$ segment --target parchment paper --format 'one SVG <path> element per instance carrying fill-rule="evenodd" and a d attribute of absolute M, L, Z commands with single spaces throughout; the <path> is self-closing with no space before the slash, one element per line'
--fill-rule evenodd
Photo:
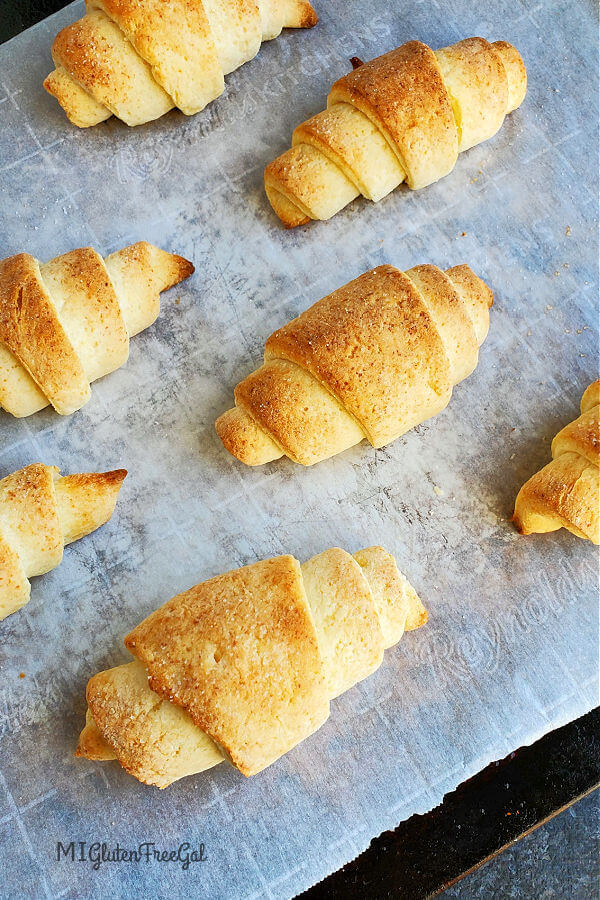
<path fill-rule="evenodd" d="M 133 340 L 128 366 L 94 384 L 92 400 L 67 420 L 48 410 L 22 421 L 0 414 L 0 475 L 37 460 L 59 465 L 65 473 L 126 467 L 130 472 L 111 523 L 68 549 L 61 567 L 34 581 L 30 605 L 0 624 L 0 894 L 4 897 L 124 897 L 289 898 L 361 852 L 376 834 L 440 803 L 445 793 L 490 762 L 589 710 L 597 701 L 597 585 L 595 548 L 565 532 L 522 539 L 508 523 L 516 493 L 524 480 L 550 458 L 550 438 L 577 413 L 581 392 L 596 375 L 596 61 L 594 4 L 521 0 L 421 2 L 317 0 L 321 23 L 311 32 L 287 32 L 227 79 L 227 94 L 191 120 L 177 113 L 131 130 L 116 121 L 83 132 L 70 126 L 58 105 L 42 89 L 54 33 L 83 12 L 77 3 L 0 48 L 0 257 L 27 249 L 42 260 L 89 243 L 105 254 L 143 238 L 193 259 L 197 274 L 164 297 L 162 315 L 153 327 Z M 316 735 L 251 781 L 225 765 L 161 791 L 137 783 L 117 765 L 74 760 L 73 751 L 85 715 L 85 684 L 93 672 L 128 660 L 121 637 L 149 612 L 180 590 L 229 568 L 287 551 L 303 560 L 334 544 L 353 551 L 374 542 L 391 549 L 431 611 L 430 623 L 389 651 L 380 671 L 333 703 L 331 719 Z M 234 384 L 258 364 L 266 336 L 320 297 L 378 263 L 443 265 L 468 262 L 496 291 L 490 331 L 475 374 L 457 388 L 448 409 L 382 451 L 361 446 L 308 470 L 284 461 L 251 471 L 225 453 L 212 427 L 216 416 L 231 405 Z M 356 54 L 366 60 L 416 37 L 437 48 L 474 34 L 515 43 L 529 71 L 529 96 L 494 139 L 460 156 L 453 174 L 423 192 L 400 189 L 376 206 L 360 199 L 330 221 L 288 233 L 280 226 L 262 192 L 264 165 L 287 147 L 294 126 L 323 107 L 328 88 Z M 166 850 L 204 843 L 206 860 L 184 870 L 178 863 L 79 863 L 57 858 L 57 842 L 104 842 L 130 849 L 147 840 Z"/>

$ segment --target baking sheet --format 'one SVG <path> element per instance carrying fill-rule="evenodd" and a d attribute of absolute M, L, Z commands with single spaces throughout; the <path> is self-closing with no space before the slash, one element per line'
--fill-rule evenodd
<path fill-rule="evenodd" d="M 90 404 L 66 420 L 49 411 L 21 421 L 0 413 L 0 475 L 39 459 L 70 472 L 126 467 L 130 473 L 110 524 L 67 550 L 61 567 L 33 582 L 31 603 L 0 626 L 0 895 L 15 897 L 144 897 L 289 898 L 361 852 L 376 834 L 439 803 L 446 792 L 490 762 L 591 709 L 597 699 L 597 585 L 595 548 L 565 533 L 520 539 L 508 522 L 519 486 L 549 458 L 551 437 L 576 414 L 581 391 L 597 375 L 596 88 L 595 15 L 591 2 L 413 2 L 320 0 L 320 25 L 311 32 L 287 32 L 229 78 L 226 95 L 192 120 L 175 113 L 134 131 L 113 120 L 86 132 L 73 128 L 40 84 L 49 70 L 51 37 L 83 10 L 77 3 L 0 48 L 0 257 L 27 249 L 43 260 L 88 243 L 104 254 L 143 238 L 194 260 L 197 274 L 165 296 L 160 320 L 133 341 L 128 366 L 94 384 Z M 227 569 L 285 551 L 304 559 L 332 545 L 354 550 L 377 542 L 391 549 L 430 610 L 430 623 L 389 651 L 380 671 L 333 703 L 331 717 L 319 733 L 251 781 L 224 765 L 161 791 L 140 785 L 117 765 L 74 760 L 73 752 L 85 712 L 85 684 L 93 672 L 128 660 L 121 637 L 153 609 L 181 589 Z M 224 451 L 213 429 L 214 418 L 231 405 L 233 386 L 259 362 L 265 337 L 315 300 L 377 263 L 443 265 L 468 262 L 496 291 L 490 331 L 475 374 L 458 387 L 447 410 L 381 451 L 363 445 L 307 471 L 286 461 L 246 470 Z M 422 192 L 400 189 L 376 206 L 360 199 L 330 221 L 288 233 L 279 225 L 263 195 L 262 169 L 287 147 L 293 126 L 322 107 L 330 83 L 348 69 L 350 55 L 368 59 L 417 36 L 436 48 L 473 34 L 512 41 L 523 54 L 529 73 L 529 96 L 494 139 L 460 156 L 453 174 Z M 57 861 L 57 842 L 104 842 L 132 849 L 145 840 L 165 849 L 204 844 L 206 861 L 199 863 L 103 863 Z"/>

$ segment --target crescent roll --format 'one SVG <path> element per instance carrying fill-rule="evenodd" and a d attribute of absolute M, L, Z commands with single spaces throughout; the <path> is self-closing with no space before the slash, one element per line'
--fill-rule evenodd
<path fill-rule="evenodd" d="M 477 365 L 479 347 L 487 335 L 493 292 L 464 264 L 443 271 L 432 265 L 419 265 L 405 272 L 384 264 L 364 274 L 318 302 L 267 339 L 264 364 L 235 387 L 235 407 L 218 417 L 215 429 L 229 453 L 248 465 L 260 465 L 285 455 L 302 465 L 311 465 L 335 455 L 367 438 L 375 448 L 384 446 L 418 424 L 440 412 L 449 402 L 453 386 L 470 374 Z"/>
<path fill-rule="evenodd" d="M 262 42 L 277 37 L 284 27 L 307 28 L 316 24 L 317 18 L 309 0 L 86 0 L 86 13 L 81 19 L 63 29 L 54 40 L 51 52 L 56 69 L 43 81 L 45 89 L 56 98 L 73 124 L 80 127 L 96 125 L 114 115 L 131 127 L 159 118 L 175 106 L 187 115 L 196 114 L 225 90 L 224 76 L 257 55 Z"/>
<path fill-rule="evenodd" d="M 600 397 L 600 379 L 588 386 L 581 399 L 580 416 L 563 428 L 554 438 L 551 445 L 552 461 L 530 478 L 520 490 L 516 499 L 513 520 L 520 534 L 543 533 L 554 531 L 563 527 L 579 537 L 585 538 L 598 545 L 600 540 L 600 491 L 599 487 L 600 441 L 599 409 Z"/>
<path fill-rule="evenodd" d="M 416 593 L 398 569 L 393 556 L 380 547 L 372 547 L 353 555 L 334 547 L 301 565 L 293 556 L 282 556 L 253 564 L 206 581 L 177 596 L 147 618 L 124 639 L 136 661 L 96 674 L 87 685 L 87 719 L 75 755 L 95 760 L 115 759 L 138 780 L 163 788 L 179 778 L 200 772 L 226 760 L 247 776 L 258 773 L 317 730 L 328 718 L 330 701 L 375 671 L 383 660 L 384 651 L 399 641 L 404 631 L 422 626 L 428 617 Z"/>
<path fill-rule="evenodd" d="M 0 480 L 0 620 L 24 606 L 30 598 L 30 577 L 46 573 L 61 563 L 64 546 L 94 531 L 111 518 L 121 485 L 127 473 L 123 469 L 102 473 L 77 474 L 61 477 L 57 467 L 36 463 L 28 466 Z"/>
<path fill-rule="evenodd" d="M 325 109 L 295 129 L 291 148 L 267 166 L 265 173 L 265 190 L 273 209 L 288 228 L 302 225 L 313 219 L 328 219 L 360 195 L 377 202 L 405 181 L 412 190 L 424 187 L 447 175 L 454 167 L 458 153 L 492 137 L 500 128 L 506 115 L 518 107 L 525 97 L 527 82 L 525 66 L 516 48 L 503 41 L 492 43 L 475 36 L 435 52 L 419 41 L 412 41 L 355 69 L 333 84 Z"/>
<path fill-rule="evenodd" d="M 103 259 L 92 247 L 74 250 L 43 264 L 25 252 L 0 261 L 0 406 L 16 417 L 28 416 L 51 404 L 59 414 L 68 415 L 81 408 L 91 396 L 90 383 L 120 367 L 128 358 L 129 338 L 151 325 L 160 312 L 160 293 L 188 277 L 195 270 L 191 262 L 141 241 Z"/>

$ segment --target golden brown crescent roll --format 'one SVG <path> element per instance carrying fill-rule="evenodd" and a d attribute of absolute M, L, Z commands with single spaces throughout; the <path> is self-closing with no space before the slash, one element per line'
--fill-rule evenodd
<path fill-rule="evenodd" d="M 216 430 L 227 450 L 247 465 L 259 465 L 284 456 L 307 466 L 335 455 L 367 438 L 374 447 L 381 447 L 442 410 L 449 402 L 453 386 L 473 372 L 478 360 L 478 350 L 488 331 L 493 292 L 464 264 L 443 271 L 432 265 L 419 265 L 405 272 L 384 264 L 364 274 L 318 302 L 275 333 L 266 342 L 265 363 L 235 387 L 235 407 L 217 418 Z"/>
<path fill-rule="evenodd" d="M 490 43 L 476 36 L 435 52 L 419 41 L 412 41 L 355 69 L 334 83 L 324 110 L 299 126 L 293 133 L 292 148 L 268 165 L 265 172 L 265 190 L 275 212 L 288 228 L 304 224 L 313 219 L 328 219 L 360 195 L 377 202 L 405 180 L 411 189 L 425 187 L 452 171 L 459 153 L 495 135 L 507 114 L 522 104 L 526 91 L 526 70 L 518 51 L 505 41 Z"/>
<path fill-rule="evenodd" d="M 86 13 L 81 19 L 63 29 L 53 42 L 52 55 L 56 68 L 44 81 L 45 90 L 56 97 L 72 123 L 80 127 L 95 125 L 114 115 L 130 126 L 147 123 L 177 106 L 185 115 L 193 115 L 219 96 L 225 89 L 224 76 L 254 57 L 263 41 L 278 37 L 283 27 L 306 28 L 316 25 L 317 17 L 309 0 L 87 0 Z"/>
<path fill-rule="evenodd" d="M 77 474 L 61 477 L 58 468 L 39 463 L 30 465 L 0 480 L 0 620 L 22 607 L 30 598 L 30 577 L 43 574 L 58 566 L 62 559 L 64 546 L 88 534 L 107 522 L 112 515 L 121 485 L 127 473 L 124 469 L 101 473 Z"/>
<path fill-rule="evenodd" d="M 0 261 L 0 406 L 16 417 L 28 416 L 51 404 L 58 413 L 67 415 L 81 408 L 91 396 L 90 383 L 124 364 L 129 354 L 129 338 L 151 325 L 160 312 L 160 293 L 188 277 L 195 270 L 191 262 L 142 241 L 103 258 L 91 248 L 77 249 L 43 264 L 25 252 Z"/>
<path fill-rule="evenodd" d="M 600 444 L 599 408 L 600 396 L 600 379 L 589 385 L 582 396 L 579 417 L 564 427 L 554 438 L 551 445 L 552 461 L 530 478 L 520 490 L 516 500 L 513 520 L 520 534 L 543 533 L 554 531 L 564 527 L 577 536 L 588 539 L 597 545 L 600 540 L 600 491 L 599 484 Z"/>
<path fill-rule="evenodd" d="M 328 717 L 330 701 L 375 671 L 382 662 L 384 650 L 399 641 L 404 631 L 423 626 L 428 617 L 415 591 L 398 569 L 393 556 L 380 547 L 372 547 L 353 555 L 334 547 L 300 565 L 293 556 L 283 556 L 256 563 L 209 580 L 173 598 L 131 632 L 124 640 L 136 661 L 99 673 L 87 685 L 88 712 L 75 755 L 97 760 L 117 759 L 137 780 L 163 788 L 179 778 L 206 770 L 226 759 L 246 775 L 258 773 L 319 728 Z"/>

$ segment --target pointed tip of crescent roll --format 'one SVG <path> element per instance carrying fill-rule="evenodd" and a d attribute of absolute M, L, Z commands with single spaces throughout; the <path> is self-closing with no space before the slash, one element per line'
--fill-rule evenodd
<path fill-rule="evenodd" d="M 181 707 L 159 697 L 149 686 L 147 670 L 137 659 L 129 663 L 100 672 L 90 678 L 86 690 L 88 706 L 85 725 L 80 735 L 75 755 L 97 761 L 117 759 L 123 768 L 143 783 L 163 788 L 182 777 L 203 771 L 223 761 L 222 753 L 208 735 L 195 725 L 188 713 Z"/>
<path fill-rule="evenodd" d="M 505 41 L 496 41 L 492 46 L 501 59 L 504 67 L 508 84 L 508 93 L 507 114 L 518 108 L 524 100 L 527 90 L 527 73 L 525 65 L 519 51 L 511 44 Z"/>
<path fill-rule="evenodd" d="M 317 24 L 318 18 L 310 0 L 262 0 L 260 7 L 260 12 L 263 31 L 263 40 L 272 38 L 280 33 L 282 28 L 310 28 Z"/>
<path fill-rule="evenodd" d="M 103 761 L 112 760 L 116 758 L 115 754 L 110 746 L 105 740 L 96 725 L 88 708 L 86 715 L 86 723 L 80 734 L 74 756 L 81 758 L 85 758 L 95 761 Z"/>
<path fill-rule="evenodd" d="M 521 535 L 527 535 L 533 533 L 527 529 L 525 523 L 521 516 L 520 510 L 516 508 L 512 516 L 511 515 L 510 521 L 514 526 L 517 532 Z M 520 502 L 518 497 L 516 502 L 517 506 Z"/>
<path fill-rule="evenodd" d="M 493 292 L 487 284 L 473 272 L 468 264 L 460 264 L 445 270 L 460 296 L 471 319 L 479 346 L 483 343 L 488 333 L 489 327 L 489 309 L 493 306 L 494 298 Z"/>
<path fill-rule="evenodd" d="M 193 263 L 181 256 L 164 250 L 146 241 L 141 241 L 124 248 L 112 256 L 118 256 L 140 275 L 152 274 L 154 289 L 160 292 L 166 290 L 190 276 L 195 270 Z"/>
<path fill-rule="evenodd" d="M 400 570 L 394 556 L 381 546 L 371 546 L 354 554 L 354 558 L 361 568 L 370 585 L 375 603 L 383 634 L 386 649 L 399 641 L 405 631 L 415 630 L 428 622 L 428 614 L 419 596 L 406 577 Z"/>
<path fill-rule="evenodd" d="M 286 228 L 290 229 L 307 224 L 312 220 L 304 213 L 289 199 L 285 195 L 268 182 L 271 180 L 275 181 L 278 174 L 276 170 L 278 160 L 274 160 L 265 170 L 265 191 L 268 199 L 274 211 Z"/>
<path fill-rule="evenodd" d="M 283 452 L 264 430 L 260 428 L 248 414 L 237 406 L 220 415 L 215 423 L 215 429 L 224 446 L 232 455 L 245 464 L 251 466 L 262 465 L 283 456 Z"/>
<path fill-rule="evenodd" d="M 105 265 L 116 291 L 129 336 L 133 336 L 152 324 L 160 312 L 160 293 L 172 287 L 190 276 L 195 270 L 193 263 L 181 256 L 163 250 L 145 241 L 140 241 L 110 255 L 104 260 Z"/>
<path fill-rule="evenodd" d="M 109 118 L 112 114 L 109 109 L 98 102 L 74 80 L 62 66 L 57 65 L 56 69 L 51 72 L 43 82 L 43 86 L 48 93 L 55 98 L 62 107 L 70 122 L 79 128 L 86 128 L 97 124 Z"/>
<path fill-rule="evenodd" d="M 549 506 L 548 499 L 540 488 L 539 482 L 541 481 L 539 473 L 535 473 L 521 488 L 516 498 L 514 512 L 510 520 L 519 534 L 524 536 L 558 530 L 561 524 L 558 512 L 554 516 Z"/>
<path fill-rule="evenodd" d="M 66 545 L 92 532 L 107 522 L 113 514 L 122 483 L 127 474 L 125 468 L 103 473 L 81 473 L 61 477 L 57 475 L 54 485 L 60 522 Z"/>
<path fill-rule="evenodd" d="M 284 27 L 299 28 L 313 28 L 318 22 L 318 17 L 316 12 L 309 0 L 288 0 L 286 12 L 286 17 L 284 21 Z"/>

